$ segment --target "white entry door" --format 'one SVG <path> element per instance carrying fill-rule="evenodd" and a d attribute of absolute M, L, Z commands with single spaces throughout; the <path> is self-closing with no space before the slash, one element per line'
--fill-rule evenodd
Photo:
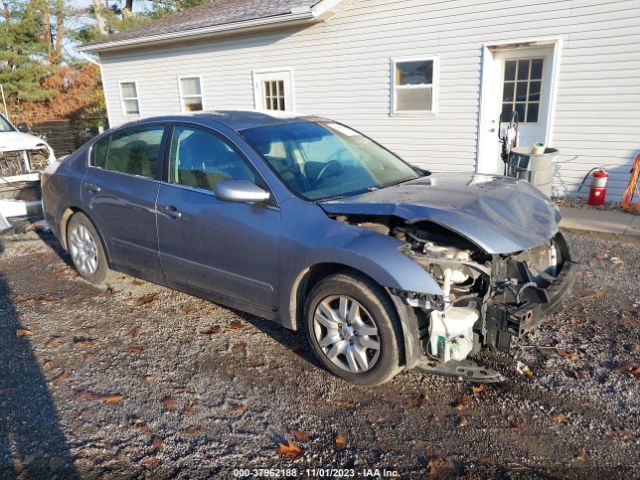
<path fill-rule="evenodd" d="M 509 119 L 514 110 L 518 115 L 518 146 L 528 146 L 538 142 L 547 142 L 552 87 L 554 46 L 536 48 L 498 49 L 491 51 L 484 71 L 482 104 L 484 110 L 480 127 L 480 145 L 478 163 L 478 170 L 483 173 L 503 173 L 503 163 L 500 157 L 501 145 L 498 135 L 500 128 L 500 117 L 502 112 L 504 118 Z"/>
<path fill-rule="evenodd" d="M 281 70 L 254 71 L 254 85 L 255 107 L 258 110 L 271 111 L 294 111 L 293 100 L 293 85 L 292 72 L 289 68 Z"/>

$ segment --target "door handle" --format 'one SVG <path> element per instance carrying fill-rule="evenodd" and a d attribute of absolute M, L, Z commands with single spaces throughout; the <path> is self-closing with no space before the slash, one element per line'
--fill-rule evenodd
<path fill-rule="evenodd" d="M 178 209 L 173 205 L 168 205 L 170 206 L 161 207 L 161 210 L 167 217 L 176 219 L 182 217 L 182 212 L 178 211 Z"/>
<path fill-rule="evenodd" d="M 101 191 L 101 187 L 94 183 L 83 183 L 83 188 L 88 191 L 92 192 L 97 193 Z"/>

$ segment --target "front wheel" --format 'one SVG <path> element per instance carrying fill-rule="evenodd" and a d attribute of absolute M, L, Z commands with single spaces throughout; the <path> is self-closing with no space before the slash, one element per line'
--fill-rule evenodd
<path fill-rule="evenodd" d="M 372 386 L 381 384 L 389 380 L 402 370 L 402 334 L 397 314 L 393 305 L 382 288 L 367 278 L 345 273 L 328 276 L 313 287 L 308 297 L 305 310 L 305 331 L 309 344 L 324 367 L 335 375 L 355 384 Z"/>
<path fill-rule="evenodd" d="M 93 224 L 87 216 L 80 212 L 74 214 L 69 221 L 67 228 L 67 244 L 72 261 L 77 270 L 82 277 L 91 282 L 97 284 L 101 283 L 106 279 L 109 272 L 105 251 L 100 238 Z"/>

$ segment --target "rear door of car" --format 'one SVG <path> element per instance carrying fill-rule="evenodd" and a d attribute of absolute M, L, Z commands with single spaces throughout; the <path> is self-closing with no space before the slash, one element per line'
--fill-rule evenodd
<path fill-rule="evenodd" d="M 118 130 L 96 142 L 92 149 L 90 165 L 82 184 L 82 199 L 87 211 L 106 243 L 111 263 L 120 269 L 141 277 L 161 281 L 162 275 L 158 251 L 155 207 L 159 189 L 167 125 L 160 123 L 133 126 Z"/>
<path fill-rule="evenodd" d="M 187 286 L 265 309 L 275 310 L 278 281 L 280 210 L 274 205 L 227 202 L 217 199 L 213 193 L 217 182 L 225 180 L 248 180 L 268 189 L 238 146 L 219 132 L 194 125 L 175 124 L 168 145 L 166 181 L 161 184 L 157 203 L 158 215 L 157 219 L 160 257 L 167 284 L 180 288 Z"/>

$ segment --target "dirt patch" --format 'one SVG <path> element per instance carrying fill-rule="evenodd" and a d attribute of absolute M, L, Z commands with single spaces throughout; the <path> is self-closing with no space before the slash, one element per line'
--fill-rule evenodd
<path fill-rule="evenodd" d="M 515 362 L 499 356 L 487 356 L 508 378 L 503 384 L 476 387 L 450 379 L 405 372 L 385 386 L 369 389 L 349 385 L 321 370 L 306 347 L 303 337 L 262 319 L 220 307 L 212 303 L 122 275 L 106 288 L 98 289 L 81 280 L 55 251 L 55 241 L 31 234 L 1 237 L 0 267 L 0 478 L 78 477 L 233 478 L 233 468 L 294 468 L 299 476 L 321 478 L 308 468 L 355 468 L 356 475 L 368 468 L 396 470 L 404 478 L 463 476 L 467 478 L 633 477 L 637 473 L 640 423 L 640 253 L 636 243 L 624 237 L 571 233 L 575 255 L 583 262 L 572 297 L 534 333 L 517 344 L 515 352 L 523 373 L 518 373 Z"/>

